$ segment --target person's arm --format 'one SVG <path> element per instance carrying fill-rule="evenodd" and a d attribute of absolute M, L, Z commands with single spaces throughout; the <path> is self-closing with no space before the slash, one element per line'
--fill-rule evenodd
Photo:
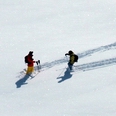
<path fill-rule="evenodd" d="M 70 54 L 68 53 L 66 53 L 65 56 Z"/>
<path fill-rule="evenodd" d="M 34 63 L 36 62 L 32 60 L 34 59 L 31 59 L 29 56 L 28 58 L 28 62 L 30 63 Z"/>

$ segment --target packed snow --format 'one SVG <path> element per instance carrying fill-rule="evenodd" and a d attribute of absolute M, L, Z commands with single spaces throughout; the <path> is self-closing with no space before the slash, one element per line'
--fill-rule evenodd
<path fill-rule="evenodd" d="M 116 0 L 44 0 L 0 0 L 0 49 L 1 53 L 0 58 L 1 69 L 0 88 L 0 116 L 116 116 L 116 4 Z M 28 53 L 30 51 L 34 51 L 33 59 L 41 61 L 41 68 L 39 73 L 33 78 L 25 76 L 22 71 L 28 67 L 24 62 L 24 58 Z M 74 72 L 70 72 L 67 68 L 67 65 L 69 58 L 64 55 L 70 50 L 79 56 L 78 62 L 74 64 Z M 35 63 L 35 69 L 37 66 Z"/>

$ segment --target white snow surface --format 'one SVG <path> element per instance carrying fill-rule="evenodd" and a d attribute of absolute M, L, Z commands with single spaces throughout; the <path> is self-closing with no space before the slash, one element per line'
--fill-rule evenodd
<path fill-rule="evenodd" d="M 0 0 L 0 70 L 0 116 L 116 116 L 116 1 L 114 0 Z M 30 50 L 34 51 L 34 59 L 36 60 L 40 59 L 42 68 L 40 72 L 37 76 L 32 79 L 29 76 L 28 80 L 23 74 L 22 76 L 20 72 L 27 67 L 24 62 L 24 56 L 28 54 Z M 75 54 L 78 54 L 79 58 L 78 62 L 74 64 L 74 72 L 67 71 L 67 64 L 68 60 L 65 55 L 69 50 L 73 50 Z"/>

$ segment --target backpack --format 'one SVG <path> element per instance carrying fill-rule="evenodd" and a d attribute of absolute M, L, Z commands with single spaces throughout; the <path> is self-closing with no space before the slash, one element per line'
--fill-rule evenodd
<path fill-rule="evenodd" d="M 25 63 L 28 63 L 28 56 L 26 56 L 24 57 Z"/>
<path fill-rule="evenodd" d="M 78 62 L 78 55 L 74 54 L 74 62 Z"/>

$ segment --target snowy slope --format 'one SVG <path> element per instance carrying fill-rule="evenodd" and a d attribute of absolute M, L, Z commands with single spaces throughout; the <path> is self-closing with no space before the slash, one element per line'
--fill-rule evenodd
<path fill-rule="evenodd" d="M 116 116 L 116 76 L 115 72 L 116 64 L 116 34 L 115 36 L 116 28 L 116 15 L 115 0 L 88 0 L 48 0 L 50 1 L 44 0 L 11 0 L 13 1 L 5 0 L 0 0 L 0 40 L 1 42 L 0 47 L 1 53 L 0 62 L 1 66 L 0 91 L 0 115 L 3 116 L 46 116 Z M 21 71 L 27 67 L 24 63 L 24 57 L 30 50 L 34 50 L 34 59 L 36 60 L 40 59 L 41 61 L 42 70 L 35 78 L 31 79 L 24 76 L 20 76 Z M 75 63 L 74 68 L 75 71 L 71 73 L 67 71 L 67 59 L 64 54 L 69 51 L 67 50 L 72 50 L 79 55 L 79 59 L 78 63 Z M 21 86 L 17 89 L 17 82 Z"/>

